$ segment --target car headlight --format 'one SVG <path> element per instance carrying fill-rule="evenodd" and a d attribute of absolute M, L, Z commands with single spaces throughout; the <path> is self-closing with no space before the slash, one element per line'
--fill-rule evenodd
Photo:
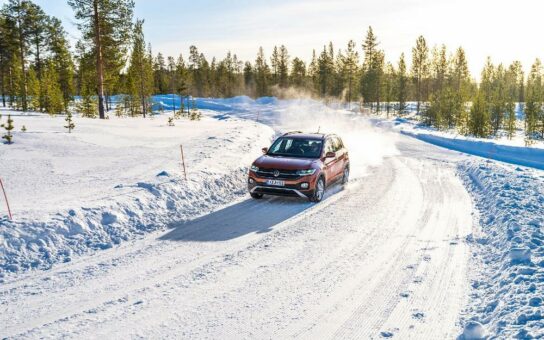
<path fill-rule="evenodd" d="M 316 169 L 308 169 L 306 170 L 299 170 L 297 171 L 297 175 L 304 176 L 309 175 L 313 175 L 316 171 Z"/>
<path fill-rule="evenodd" d="M 253 165 L 251 165 L 250 170 L 254 172 L 260 171 L 259 170 L 259 168 L 257 166 Z"/>

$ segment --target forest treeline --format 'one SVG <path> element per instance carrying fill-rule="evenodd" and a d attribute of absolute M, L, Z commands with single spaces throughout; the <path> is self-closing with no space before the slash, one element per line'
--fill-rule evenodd
<path fill-rule="evenodd" d="M 69 46 L 68 36 L 59 19 L 49 15 L 31 0 L 10 0 L 0 9 L 0 75 L 2 104 L 23 111 L 32 110 L 56 114 L 75 110 L 84 116 L 106 118 L 106 112 L 113 109 L 111 96 L 120 96 L 122 105 L 117 105 L 116 113 L 144 117 L 152 110 L 152 94 L 174 94 L 184 97 L 228 97 L 246 95 L 253 97 L 303 95 L 322 99 L 361 103 L 370 110 L 402 115 L 407 111 L 407 102 L 416 102 L 416 110 L 424 123 L 439 129 L 456 129 L 463 134 L 486 137 L 504 134 L 511 138 L 517 129 L 522 128 L 528 141 L 544 138 L 544 94 L 541 63 L 538 58 L 525 76 L 521 63 L 516 61 L 509 65 L 493 64 L 489 57 L 477 83 L 469 71 L 466 56 L 462 46 L 449 51 L 444 45 L 430 46 L 422 35 L 416 40 L 411 52 L 411 65 L 407 64 L 403 53 L 393 63 L 388 61 L 371 26 L 359 45 L 351 39 L 346 46 L 336 46 L 331 42 L 313 52 L 311 61 L 290 55 L 285 45 L 275 46 L 268 56 L 262 47 L 258 49 L 254 60 L 243 61 L 229 51 L 223 59 L 208 58 L 194 46 L 190 46 L 188 53 L 170 57 L 153 51 L 151 45 L 144 39 L 143 20 L 133 18 L 134 0 L 68 0 L 82 36 L 75 46 Z M 523 121 L 518 123 L 516 116 L 517 111 L 525 112 Z"/>

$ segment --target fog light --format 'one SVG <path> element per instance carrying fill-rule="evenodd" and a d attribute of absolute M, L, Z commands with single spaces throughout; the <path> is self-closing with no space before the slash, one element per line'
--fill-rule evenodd
<path fill-rule="evenodd" d="M 309 186 L 309 184 L 307 183 L 303 183 L 299 186 L 303 189 L 307 189 Z"/>
<path fill-rule="evenodd" d="M 248 182 L 251 184 L 253 184 L 255 182 L 253 178 L 249 178 Z"/>

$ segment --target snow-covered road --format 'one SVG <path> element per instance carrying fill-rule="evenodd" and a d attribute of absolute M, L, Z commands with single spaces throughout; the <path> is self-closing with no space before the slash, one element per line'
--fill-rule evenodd
<path fill-rule="evenodd" d="M 457 154 L 405 136 L 395 136 L 400 155 L 386 157 L 382 163 L 368 168 L 366 176 L 354 179 L 346 189 L 332 188 L 326 200 L 317 205 L 294 199 L 271 198 L 260 201 L 244 199 L 193 221 L 174 224 L 165 232 L 151 234 L 144 238 L 57 266 L 48 271 L 24 273 L 0 286 L 0 335 L 6 337 L 77 337 L 214 338 L 218 339 L 243 338 L 380 338 L 384 337 L 428 339 L 454 338 L 462 331 L 457 322 L 468 295 L 467 272 L 469 249 L 464 239 L 472 231 L 472 201 L 455 172 Z"/>

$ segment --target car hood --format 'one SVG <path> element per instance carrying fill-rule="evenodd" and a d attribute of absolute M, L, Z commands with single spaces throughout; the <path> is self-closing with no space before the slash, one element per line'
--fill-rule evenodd
<path fill-rule="evenodd" d="M 265 168 L 281 169 L 292 170 L 302 170 L 311 168 L 313 163 L 318 160 L 312 159 L 305 159 L 295 158 L 276 156 L 263 155 L 257 159 L 254 163 L 255 166 Z"/>

